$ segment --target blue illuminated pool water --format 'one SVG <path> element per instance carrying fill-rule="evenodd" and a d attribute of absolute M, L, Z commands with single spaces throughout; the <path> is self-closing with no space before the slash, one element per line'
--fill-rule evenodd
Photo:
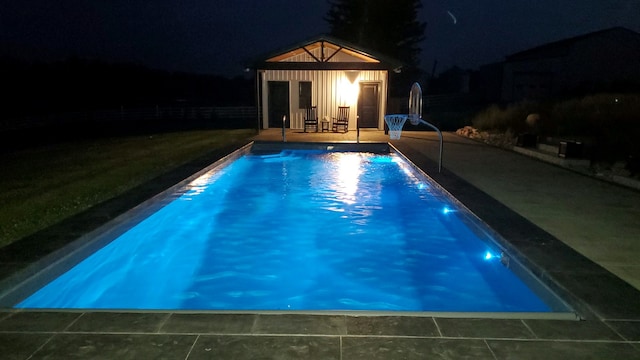
<path fill-rule="evenodd" d="M 470 216 L 424 176 L 416 173 L 398 155 L 344 152 L 284 151 L 278 154 L 263 155 L 247 154 L 221 168 L 213 169 L 194 181 L 174 200 L 17 305 L 22 308 L 159 309 L 256 310 L 370 310 L 395 311 L 514 312 L 547 312 L 552 310 L 516 276 L 500 262 L 499 253 L 491 241 L 480 239 L 482 232 L 469 223 Z"/>

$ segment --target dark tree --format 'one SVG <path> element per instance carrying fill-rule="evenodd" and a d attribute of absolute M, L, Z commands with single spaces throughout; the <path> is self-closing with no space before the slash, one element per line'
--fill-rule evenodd
<path fill-rule="evenodd" d="M 415 81 L 419 79 L 420 73 L 418 68 L 421 49 L 419 45 L 424 39 L 424 35 L 426 24 L 418 20 L 418 12 L 422 5 L 419 0 L 329 0 L 330 8 L 325 18 L 331 27 L 330 34 L 336 37 L 396 59 L 406 63 L 402 74 L 392 79 L 397 86 L 406 87 L 411 80 Z"/>

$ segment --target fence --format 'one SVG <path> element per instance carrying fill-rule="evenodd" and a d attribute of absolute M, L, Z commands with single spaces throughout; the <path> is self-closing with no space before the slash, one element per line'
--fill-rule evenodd
<path fill-rule="evenodd" d="M 423 104 L 422 113 L 424 118 L 444 131 L 454 131 L 468 124 L 474 113 L 480 110 L 484 105 L 481 98 L 477 94 L 457 93 L 445 94 L 423 96 Z M 404 114 L 408 113 L 408 97 L 404 98 L 390 98 L 388 102 L 387 111 L 388 114 Z M 406 122 L 404 129 L 420 130 L 425 129 L 422 125 L 413 126 Z"/>
<path fill-rule="evenodd" d="M 183 125 L 195 125 L 213 128 L 249 128 L 257 126 L 257 117 L 256 108 L 252 106 L 222 107 L 163 107 L 158 106 L 154 107 L 134 108 L 124 108 L 108 110 L 66 112 L 64 113 L 0 120 L 0 132 L 24 130 L 49 127 L 83 127 L 90 126 L 129 127 L 143 125 L 163 124 L 163 126 L 172 125 L 179 127 Z"/>
<path fill-rule="evenodd" d="M 436 110 L 452 110 L 456 111 L 463 107 L 473 106 L 475 107 L 482 101 L 477 95 L 464 93 L 453 93 L 451 94 L 444 94 L 423 96 L 423 113 L 427 113 Z M 408 97 L 404 98 L 390 98 L 388 104 L 388 113 L 406 113 L 408 110 Z"/>
<path fill-rule="evenodd" d="M 456 93 L 452 94 L 429 95 L 424 97 L 423 99 L 424 107 L 432 109 L 455 109 L 461 106 L 476 106 L 483 100 L 475 94 L 461 93 Z"/>

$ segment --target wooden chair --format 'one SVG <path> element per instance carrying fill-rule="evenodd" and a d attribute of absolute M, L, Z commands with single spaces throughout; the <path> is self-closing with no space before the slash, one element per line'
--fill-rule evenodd
<path fill-rule="evenodd" d="M 318 131 L 318 124 L 317 107 L 313 106 L 306 109 L 306 115 L 304 121 L 304 132 L 307 132 L 307 127 L 314 128 L 317 133 Z"/>
<path fill-rule="evenodd" d="M 348 106 L 339 106 L 337 116 L 333 120 L 332 131 L 337 132 L 341 127 L 344 133 L 348 132 L 349 115 L 350 107 Z"/>

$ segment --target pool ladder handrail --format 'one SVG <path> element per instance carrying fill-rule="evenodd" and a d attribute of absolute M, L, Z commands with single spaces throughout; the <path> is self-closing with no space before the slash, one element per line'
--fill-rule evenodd
<path fill-rule="evenodd" d="M 285 142 L 286 142 L 286 129 L 285 131 L 286 125 L 286 115 L 283 115 L 282 126 L 282 141 Z"/>

